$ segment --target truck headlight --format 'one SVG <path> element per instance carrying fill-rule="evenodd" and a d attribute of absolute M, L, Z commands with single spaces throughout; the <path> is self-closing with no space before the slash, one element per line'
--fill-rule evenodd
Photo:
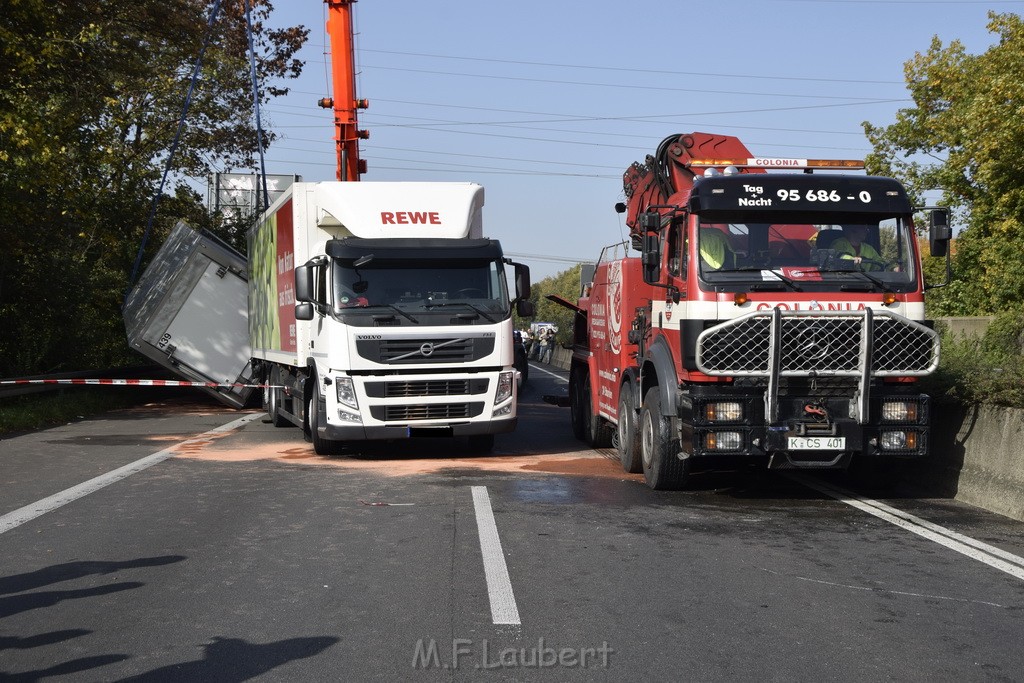
<path fill-rule="evenodd" d="M 881 413 L 881 420 L 888 422 L 916 422 L 918 419 L 918 405 L 916 401 L 896 400 L 887 400 L 882 402 Z"/>
<path fill-rule="evenodd" d="M 710 422 L 731 422 L 743 420 L 743 411 L 741 402 L 710 402 L 705 405 L 705 419 Z"/>
<path fill-rule="evenodd" d="M 502 372 L 499 374 L 497 392 L 495 398 L 495 405 L 508 399 L 512 396 L 513 388 L 515 383 L 514 376 L 514 372 Z"/>
<path fill-rule="evenodd" d="M 358 403 L 353 381 L 351 377 L 337 377 L 335 380 L 337 397 L 338 403 L 358 411 Z"/>
<path fill-rule="evenodd" d="M 881 449 L 889 451 L 908 450 L 916 450 L 918 444 L 917 437 L 917 433 L 913 431 L 883 431 L 880 436 L 880 443 Z"/>
<path fill-rule="evenodd" d="M 730 432 L 707 432 L 705 439 L 705 445 L 708 450 L 720 450 L 733 451 L 742 449 L 743 445 L 743 438 L 740 432 L 728 431 Z"/>

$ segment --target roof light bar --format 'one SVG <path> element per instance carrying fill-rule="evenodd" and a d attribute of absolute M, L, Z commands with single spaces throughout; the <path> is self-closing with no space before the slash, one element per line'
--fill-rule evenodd
<path fill-rule="evenodd" d="M 865 168 L 863 160 L 809 159 L 757 157 L 759 158 L 733 159 L 694 159 L 688 164 L 692 167 L 716 167 L 733 166 L 745 168 L 785 169 L 819 169 L 834 168 L 860 170 Z"/>

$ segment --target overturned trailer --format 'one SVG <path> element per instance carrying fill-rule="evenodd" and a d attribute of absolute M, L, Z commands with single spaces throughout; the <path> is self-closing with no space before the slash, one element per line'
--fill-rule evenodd
<path fill-rule="evenodd" d="M 202 389 L 231 407 L 242 408 L 250 399 L 253 381 L 248 325 L 248 277 L 245 257 L 225 243 L 212 235 L 197 232 L 179 221 L 127 297 L 122 311 L 130 346 L 144 356 L 188 380 L 216 384 Z"/>

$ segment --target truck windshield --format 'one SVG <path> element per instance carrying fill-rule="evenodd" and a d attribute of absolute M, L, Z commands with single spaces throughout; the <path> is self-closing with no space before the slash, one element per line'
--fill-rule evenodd
<path fill-rule="evenodd" d="M 455 315 L 467 322 L 493 323 L 510 315 L 510 305 L 503 267 L 500 262 L 492 260 L 454 260 L 442 265 L 434 261 L 401 261 L 376 258 L 357 267 L 349 260 L 336 260 L 333 265 L 332 309 L 337 316 L 346 317 L 374 314 L 398 313 L 402 320 L 434 325 L 442 317 L 446 323 Z"/>
<path fill-rule="evenodd" d="M 913 243 L 914 235 L 910 221 L 901 217 L 878 219 L 863 218 L 839 224 L 811 223 L 719 223 L 700 220 L 697 231 L 699 271 L 702 279 L 717 286 L 748 285 L 752 281 L 808 288 L 814 290 L 865 287 L 871 289 L 905 291 L 916 284 Z"/>

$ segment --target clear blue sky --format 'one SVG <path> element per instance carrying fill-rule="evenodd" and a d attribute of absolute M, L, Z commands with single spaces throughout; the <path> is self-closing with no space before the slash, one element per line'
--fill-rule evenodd
<path fill-rule="evenodd" d="M 621 175 L 631 162 L 645 158 L 666 135 L 697 130 L 738 135 L 755 155 L 861 159 L 869 150 L 860 122 L 887 125 L 908 101 L 902 65 L 937 36 L 945 43 L 958 38 L 970 53 L 983 53 L 994 41 L 986 29 L 986 11 L 1019 12 L 1024 2 L 842 0 L 638 0 L 631 2 L 564 0 L 497 2 L 493 0 L 360 0 L 355 6 L 359 95 L 372 105 L 360 114 L 360 125 L 372 134 L 360 147 L 370 169 L 364 180 L 474 181 L 486 186 L 485 235 L 502 240 L 506 252 L 531 265 L 535 281 L 568 268 L 575 261 L 596 259 L 602 247 L 622 240 L 629 233 L 612 205 L 622 200 Z M 273 24 L 309 26 L 310 38 L 300 57 L 307 62 L 302 79 L 292 83 L 292 95 L 272 101 L 263 111 L 265 125 L 281 135 L 267 156 L 267 173 L 298 173 L 306 180 L 334 180 L 331 116 L 314 103 L 329 93 L 321 0 L 277 0 Z"/>

